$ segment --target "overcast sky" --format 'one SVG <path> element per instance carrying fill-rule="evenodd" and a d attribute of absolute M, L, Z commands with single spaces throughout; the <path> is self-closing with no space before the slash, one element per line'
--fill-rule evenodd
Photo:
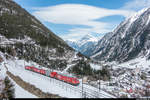
<path fill-rule="evenodd" d="M 105 33 L 113 31 L 115 27 L 116 27 L 120 24 L 119 23 L 132 15 L 136 12 L 144 8 L 149 7 L 150 7 L 150 0 L 13 0 L 16 2 L 28 11 L 37 18 L 52 31 L 57 35 L 65 40 L 68 39 L 73 40 L 77 40 L 87 34 L 92 34 L 90 35 L 102 37 Z"/>

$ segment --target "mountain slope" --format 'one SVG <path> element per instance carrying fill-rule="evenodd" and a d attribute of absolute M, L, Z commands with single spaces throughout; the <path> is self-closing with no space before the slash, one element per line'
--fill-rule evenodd
<path fill-rule="evenodd" d="M 114 31 L 107 34 L 99 41 L 97 45 L 93 50 L 92 52 L 93 54 L 92 58 L 99 60 L 112 61 L 117 61 L 122 62 L 127 61 L 131 59 L 135 58 L 139 56 L 145 56 L 148 58 L 150 58 L 149 50 L 150 48 L 150 12 L 150 8 L 147 8 L 140 11 L 130 18 L 121 23 Z"/>
<path fill-rule="evenodd" d="M 28 61 L 31 61 L 36 62 L 46 67 L 50 67 L 54 69 L 62 70 L 67 67 L 67 64 L 71 64 L 74 59 L 75 51 L 69 46 L 60 38 L 57 36 L 38 21 L 35 17 L 31 15 L 12 0 L 1 0 L 0 3 L 0 50 L 8 56 L 8 58 L 11 58 L 15 56 L 19 59 L 24 59 Z M 78 53 L 76 59 L 81 59 L 85 57 L 82 55 L 78 56 Z M 5 45 L 7 44 L 15 44 L 13 45 Z M 28 45 L 23 45 L 26 44 Z"/>
<path fill-rule="evenodd" d="M 34 16 L 30 15 L 28 12 L 21 8 L 21 7 L 11 0 L 1 0 L 0 3 L 0 12 L 1 10 L 0 17 L 1 22 L 0 31 L 1 35 L 3 35 L 9 39 L 12 38 L 23 39 L 25 36 L 26 35 L 36 40 L 36 43 L 38 43 L 42 45 L 46 45 L 48 44 L 54 47 L 57 47 L 58 45 L 59 44 L 65 46 L 69 48 L 65 43 L 64 41 L 54 34 L 37 20 Z M 41 39 L 43 40 L 40 40 Z"/>

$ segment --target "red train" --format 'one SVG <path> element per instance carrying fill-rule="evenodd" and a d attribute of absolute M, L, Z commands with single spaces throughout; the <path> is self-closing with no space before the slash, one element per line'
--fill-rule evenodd
<path fill-rule="evenodd" d="M 40 74 L 45 75 L 49 77 L 57 79 L 63 81 L 72 85 L 76 85 L 75 86 L 79 85 L 80 82 L 79 81 L 77 78 L 66 76 L 62 74 L 60 74 L 56 72 L 51 72 L 47 70 L 35 68 L 34 66 L 25 66 L 25 69 L 28 70 L 39 73 Z"/>

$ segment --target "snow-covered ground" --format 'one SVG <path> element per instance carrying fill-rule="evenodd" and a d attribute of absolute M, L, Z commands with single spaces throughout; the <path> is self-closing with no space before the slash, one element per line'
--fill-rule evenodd
<path fill-rule="evenodd" d="M 36 96 L 30 93 L 22 88 L 17 84 L 16 85 L 16 81 L 15 83 L 11 78 L 8 78 L 12 81 L 10 82 L 13 82 L 15 89 L 15 98 L 38 98 Z"/>
<path fill-rule="evenodd" d="M 81 98 L 82 96 L 82 84 L 81 84 L 78 86 L 73 86 L 69 84 L 65 83 L 55 79 L 44 76 L 34 72 L 29 71 L 24 69 L 24 65 L 27 64 L 27 65 L 31 65 L 30 63 L 24 62 L 24 60 L 8 60 L 4 62 L 6 63 L 5 65 L 7 66 L 9 71 L 15 75 L 19 76 L 20 77 L 25 81 L 30 83 L 31 84 L 35 85 L 36 87 L 40 89 L 44 92 L 48 92 L 53 94 L 57 94 L 63 97 L 72 98 Z M 113 98 L 115 97 L 103 91 L 98 92 L 100 91 L 96 88 L 85 84 L 83 86 L 83 90 L 89 98 L 90 97 L 108 98 Z M 21 92 L 19 93 L 17 92 L 22 91 L 24 91 L 20 89 L 18 85 L 16 85 L 17 90 L 16 93 L 17 97 L 20 97 Z M 30 94 L 28 97 L 33 97 L 34 99 L 34 96 Z M 25 93 L 24 96 L 26 95 Z"/>
<path fill-rule="evenodd" d="M 15 91 L 15 98 L 38 98 L 36 96 L 30 93 L 22 88 L 18 85 L 17 85 L 15 81 L 14 81 L 8 76 L 11 81 L 14 85 Z M 6 72 L 6 68 L 2 65 L 5 63 L 1 63 L 0 66 L 0 78 L 3 79 L 7 76 Z"/>
<path fill-rule="evenodd" d="M 102 68 L 102 66 L 91 63 L 90 62 L 90 66 L 94 69 L 97 70 L 101 70 Z"/>
<path fill-rule="evenodd" d="M 57 84 L 53 82 L 55 80 L 53 80 L 48 77 L 38 74 L 34 72 L 29 71 L 24 69 L 24 61 L 23 60 L 17 61 L 8 60 L 6 66 L 7 66 L 9 71 L 13 73 L 15 75 L 17 75 L 21 77 L 24 81 L 29 82 L 29 83 L 34 85 L 38 88 L 45 92 L 53 93 L 54 94 L 58 94 L 63 97 L 73 97 L 71 98 L 75 97 L 74 98 L 80 97 L 80 93 L 79 95 L 76 93 L 68 92 L 67 87 L 62 87 L 60 83 L 59 84 L 59 80 Z M 29 66 L 29 63 L 25 62 L 25 64 L 28 64 Z M 66 92 L 65 90 L 64 92 L 65 89 L 62 88 L 66 88 Z"/>

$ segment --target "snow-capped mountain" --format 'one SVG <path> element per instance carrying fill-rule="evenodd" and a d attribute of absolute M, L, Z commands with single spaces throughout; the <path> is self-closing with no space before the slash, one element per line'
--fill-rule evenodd
<path fill-rule="evenodd" d="M 66 40 L 66 43 L 71 47 L 78 51 L 79 47 L 76 41 L 68 40 Z"/>
<path fill-rule="evenodd" d="M 90 43 L 94 43 L 98 41 L 97 38 L 89 34 L 86 35 L 80 39 L 77 43 L 79 46 L 80 47 L 81 47 L 87 43 L 92 42 Z"/>
<path fill-rule="evenodd" d="M 149 60 L 150 56 L 150 52 L 149 54 L 150 48 L 150 8 L 146 8 L 142 10 L 136 13 L 136 14 L 122 22 L 114 31 L 106 34 L 98 43 L 95 48 L 92 49 L 93 55 L 90 57 L 98 60 L 113 61 L 117 61 L 122 62 L 127 61 L 131 59 L 135 58 L 139 56 L 146 56 Z"/>
<path fill-rule="evenodd" d="M 90 56 L 91 54 L 90 49 L 97 44 L 98 40 L 99 39 L 89 34 L 88 34 L 86 35 L 80 39 L 76 41 L 67 40 L 65 41 L 69 44 L 68 45 L 72 47 L 76 50 L 87 56 Z"/>

